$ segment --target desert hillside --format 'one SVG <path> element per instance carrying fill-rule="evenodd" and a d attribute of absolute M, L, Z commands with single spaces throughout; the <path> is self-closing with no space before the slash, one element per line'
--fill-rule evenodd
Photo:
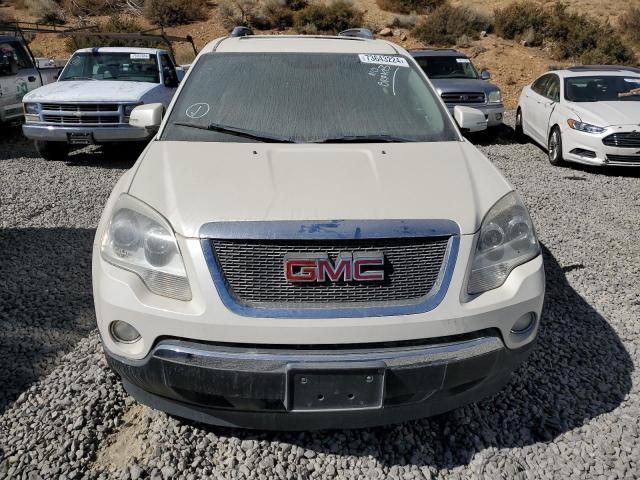
<path fill-rule="evenodd" d="M 534 46 L 528 46 L 533 43 L 518 37 L 509 39 L 499 36 L 489 28 L 490 33 L 482 32 L 478 35 L 464 35 L 451 44 L 471 57 L 477 69 L 486 68 L 492 73 L 492 79 L 503 91 L 506 105 L 511 109 L 515 106 L 520 89 L 543 71 L 555 66 L 581 63 L 579 58 L 560 58 L 551 51 L 550 44 L 544 38 Z M 361 12 L 362 24 L 374 30 L 378 34 L 406 48 L 419 48 L 433 45 L 423 40 L 416 33 L 416 25 L 429 21 L 432 10 L 424 10 L 419 13 L 403 14 L 380 9 L 381 0 L 352 0 L 353 8 Z M 229 14 L 222 2 L 202 1 L 202 13 L 200 19 L 164 28 L 167 33 L 177 35 L 192 35 L 199 49 L 214 38 L 228 34 Z M 615 29 L 634 7 L 626 0 L 610 0 L 606 4 L 599 0 L 564 0 L 567 12 L 583 14 Z M 38 5 L 48 5 L 52 8 L 65 9 L 65 0 L 0 0 L 0 18 L 34 22 L 41 20 L 42 12 Z M 115 8 L 86 16 L 64 12 L 62 25 L 69 27 L 77 26 L 79 22 L 88 25 L 100 25 L 109 20 L 110 16 L 126 11 L 143 30 L 154 28 L 144 10 L 133 11 Z M 57 58 L 67 58 L 70 52 L 69 42 L 59 35 L 39 34 L 32 39 L 31 47 L 36 55 Z M 451 8 L 466 7 L 488 18 L 493 18 L 494 11 L 511 5 L 514 0 L 451 0 Z M 189 46 L 177 44 L 175 48 L 177 60 L 182 63 L 188 63 L 194 58 Z M 286 34 L 300 31 L 291 25 L 282 28 L 268 29 L 253 28 L 258 33 Z M 637 63 L 640 46 L 637 38 L 629 40 L 623 36 L 635 57 L 631 63 Z M 273 1 L 287 3 L 295 0 L 229 0 L 238 5 Z M 550 8 L 551 1 L 531 0 L 544 8 Z M 446 0 L 416 0 L 435 5 L 443 4 Z M 144 5 L 143 0 L 122 0 L 121 5 L 136 3 Z M 199 0 L 167 0 L 179 3 L 197 2 Z M 397 2 L 415 2 L 415 0 L 387 0 Z M 119 2 L 111 0 L 102 4 Z M 634 0 L 639 6 L 640 0 Z"/>

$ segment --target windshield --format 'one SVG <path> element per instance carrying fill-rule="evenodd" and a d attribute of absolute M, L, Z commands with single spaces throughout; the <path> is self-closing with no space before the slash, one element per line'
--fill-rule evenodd
<path fill-rule="evenodd" d="M 450 79 L 454 78 L 463 79 L 477 79 L 478 75 L 470 60 L 464 57 L 442 56 L 444 57 L 430 56 L 415 57 L 417 62 L 424 71 L 427 76 L 431 79 Z"/>
<path fill-rule="evenodd" d="M 81 52 L 74 55 L 70 60 L 60 76 L 59 81 L 76 80 L 97 80 L 120 81 L 129 81 L 159 83 L 159 70 L 156 55 L 148 53 L 133 53 L 119 52 L 115 53 L 99 52 Z"/>
<path fill-rule="evenodd" d="M 454 141 L 458 139 L 455 129 L 433 92 L 419 72 L 402 56 L 308 53 L 216 53 L 203 56 L 196 64 L 173 107 L 162 136 L 163 140 L 231 142 L 265 142 L 326 143 L 389 141 L 405 142 Z"/>
<path fill-rule="evenodd" d="M 591 76 L 587 77 L 573 77 L 565 79 L 565 97 L 568 101 L 577 102 L 618 101 L 640 101 L 640 77 L 608 76 Z"/>

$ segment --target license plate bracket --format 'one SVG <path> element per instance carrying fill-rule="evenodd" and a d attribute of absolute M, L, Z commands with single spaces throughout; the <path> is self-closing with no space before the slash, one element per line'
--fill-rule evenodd
<path fill-rule="evenodd" d="M 384 391 L 385 375 L 385 369 L 383 365 L 360 367 L 347 367 L 301 368 L 293 366 L 288 369 L 288 409 L 292 411 L 333 411 L 375 409 L 382 408 Z"/>
<path fill-rule="evenodd" d="M 93 138 L 92 133 L 68 133 L 68 143 L 74 145 L 89 145 L 95 143 Z"/>

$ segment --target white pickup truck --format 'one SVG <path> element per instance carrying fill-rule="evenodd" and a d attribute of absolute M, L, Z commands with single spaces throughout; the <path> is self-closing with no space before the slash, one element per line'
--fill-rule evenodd
<path fill-rule="evenodd" d="M 25 94 L 43 85 L 54 81 L 60 70 L 54 63 L 42 68 L 35 62 L 22 40 L 14 36 L 0 35 L 0 123 L 12 122 L 21 120 L 23 114 L 22 99 Z"/>
<path fill-rule="evenodd" d="M 184 73 L 183 69 L 177 66 L 169 52 L 161 49 L 148 48 L 106 47 L 79 49 L 69 60 L 56 82 L 38 89 L 24 96 L 25 123 L 22 128 L 25 136 L 33 140 L 38 151 L 43 158 L 53 160 L 65 158 L 71 145 L 104 144 L 116 144 L 122 142 L 145 142 L 153 135 L 153 131 L 128 125 L 130 113 L 137 106 L 148 103 L 161 103 L 166 107 L 171 100 Z"/>

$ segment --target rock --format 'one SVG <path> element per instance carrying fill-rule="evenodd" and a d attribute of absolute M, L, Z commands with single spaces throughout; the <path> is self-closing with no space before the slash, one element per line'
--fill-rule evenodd
<path fill-rule="evenodd" d="M 383 37 L 392 36 L 393 34 L 393 32 L 391 28 L 385 27 L 378 32 L 378 35 Z"/>

